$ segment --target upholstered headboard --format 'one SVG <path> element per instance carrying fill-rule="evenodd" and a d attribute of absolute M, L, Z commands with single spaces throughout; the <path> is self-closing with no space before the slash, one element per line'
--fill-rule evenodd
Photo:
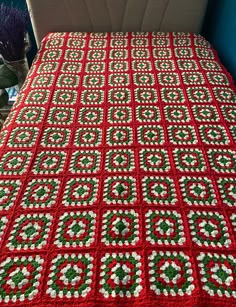
<path fill-rule="evenodd" d="M 88 32 L 119 31 L 184 31 L 197 33 L 200 31 L 207 4 L 207 0 L 27 0 L 28 9 L 29 9 L 36 38 L 38 45 L 41 40 L 48 32 L 57 31 L 84 31 Z"/>

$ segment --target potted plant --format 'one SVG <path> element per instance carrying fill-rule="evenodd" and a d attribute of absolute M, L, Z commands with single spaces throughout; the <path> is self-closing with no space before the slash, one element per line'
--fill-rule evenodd
<path fill-rule="evenodd" d="M 6 88 L 8 88 L 16 85 L 17 83 L 18 85 L 18 79 L 15 73 L 7 67 L 7 65 L 0 61 L 0 108 L 6 106 L 8 102 L 8 94 L 6 90 Z"/>
<path fill-rule="evenodd" d="M 2 4 L 0 7 L 0 53 L 4 60 L 5 65 L 17 75 L 19 87 L 21 87 L 25 79 L 28 72 L 28 63 L 26 57 L 26 52 L 29 45 L 27 39 L 27 25 L 29 21 L 29 17 L 27 11 L 23 12 L 18 9 L 11 7 L 6 6 Z"/>

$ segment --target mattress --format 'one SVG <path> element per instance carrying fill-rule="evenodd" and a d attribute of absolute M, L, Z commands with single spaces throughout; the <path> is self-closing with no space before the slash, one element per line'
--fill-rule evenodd
<path fill-rule="evenodd" d="M 236 216 L 236 152 L 235 148 L 236 132 L 236 94 L 232 79 L 207 41 L 199 35 L 173 32 L 101 33 L 64 32 L 60 33 L 49 33 L 44 39 L 19 96 L 1 131 L 0 176 L 0 306 L 61 306 L 94 307 L 107 306 L 114 307 L 137 306 L 150 307 L 163 306 L 174 307 L 235 306 L 236 290 L 236 252 L 235 248 Z"/>

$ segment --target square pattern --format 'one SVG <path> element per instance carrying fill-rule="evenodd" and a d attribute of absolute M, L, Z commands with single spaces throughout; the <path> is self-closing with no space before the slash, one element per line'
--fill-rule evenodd
<path fill-rule="evenodd" d="M 146 232 L 146 240 L 152 245 L 162 245 L 166 246 L 170 245 L 184 245 L 186 241 L 186 236 L 184 230 L 184 226 L 183 219 L 180 213 L 174 210 L 173 211 L 167 210 L 150 210 L 146 212 L 145 216 L 146 226 L 145 224 Z"/>
<path fill-rule="evenodd" d="M 155 123 L 160 121 L 161 119 L 160 112 L 159 108 L 155 106 L 149 105 L 148 106 L 144 105 L 145 106 L 137 106 L 136 109 L 136 120 L 141 123 L 151 123 L 151 122 Z"/>
<path fill-rule="evenodd" d="M 209 150 L 208 151 L 208 157 L 211 167 L 211 169 L 215 171 L 216 173 L 227 174 L 235 174 L 236 172 L 236 151 L 235 151 L 228 149 L 211 149 Z"/>
<path fill-rule="evenodd" d="M 157 75 L 158 79 L 160 85 L 167 86 L 176 86 L 180 84 L 180 82 L 178 74 L 175 71 L 174 73 L 170 72 L 168 73 L 160 73 Z"/>
<path fill-rule="evenodd" d="M 77 147 L 96 147 L 100 145 L 101 145 L 102 139 L 102 130 L 99 128 L 89 128 L 91 129 L 85 128 L 78 128 L 76 133 L 74 141 L 74 145 Z"/>
<path fill-rule="evenodd" d="M 108 150 L 106 154 L 105 169 L 106 170 L 110 173 L 123 172 L 132 172 L 135 168 L 134 151 L 131 149 L 115 149 L 113 150 Z"/>
<path fill-rule="evenodd" d="M 78 207 L 85 206 L 89 206 L 95 204 L 98 199 L 98 192 L 99 182 L 97 178 L 91 178 L 82 177 L 78 178 L 72 178 L 67 181 L 66 184 L 63 197 L 62 204 L 67 207 L 71 207 L 78 206 Z"/>
<path fill-rule="evenodd" d="M 77 73 L 81 72 L 81 63 L 75 62 L 66 62 L 64 63 L 63 64 L 61 70 L 62 72 L 67 73 L 65 72 L 73 73 Z"/>
<path fill-rule="evenodd" d="M 103 87 L 104 85 L 104 76 L 98 75 L 88 75 L 84 77 L 83 82 L 83 86 L 86 88 L 93 88 L 97 87 L 95 88 Z"/>
<path fill-rule="evenodd" d="M 169 139 L 171 144 L 178 145 L 196 145 L 198 142 L 198 140 L 195 129 L 193 126 L 189 125 L 183 126 L 185 125 L 172 125 L 167 127 Z"/>
<path fill-rule="evenodd" d="M 186 173 L 191 172 L 204 172 L 208 169 L 207 168 L 203 152 L 201 149 L 193 148 L 177 148 L 173 150 L 173 154 L 176 167 L 178 171 Z"/>
<path fill-rule="evenodd" d="M 142 189 L 143 199 L 145 203 L 151 205 L 151 204 L 158 205 L 172 205 L 176 204 L 178 200 L 177 197 L 175 185 L 173 179 L 169 177 L 157 177 L 151 176 L 147 177 L 147 176 L 142 179 Z"/>
<path fill-rule="evenodd" d="M 108 95 L 110 105 L 111 104 L 126 104 L 131 102 L 131 97 L 130 90 L 126 88 L 116 88 L 109 90 Z"/>
<path fill-rule="evenodd" d="M 35 127 L 19 127 L 14 129 L 13 128 L 12 132 L 9 137 L 7 145 L 11 148 L 24 148 L 31 147 L 35 146 L 35 144 L 39 134 L 39 128 Z"/>
<path fill-rule="evenodd" d="M 101 259 L 102 264 L 101 269 L 100 276 L 101 280 L 99 292 L 106 298 L 113 297 L 138 297 L 143 288 L 141 281 L 142 270 L 141 265 L 141 256 L 135 252 L 130 253 L 128 252 L 126 253 L 106 253 Z M 124 280 L 128 280 L 125 283 Z M 126 285 L 126 287 L 123 286 Z"/>
<path fill-rule="evenodd" d="M 35 209 L 41 208 L 39 209 L 50 208 L 57 203 L 56 202 L 56 201 L 60 187 L 61 181 L 58 179 L 54 179 L 50 178 L 46 179 L 42 178 L 44 179 L 33 179 L 29 180 L 25 188 L 21 202 L 21 207 L 25 209 L 32 209 L 37 208 Z"/>
<path fill-rule="evenodd" d="M 207 145 L 226 145 L 230 144 L 230 140 L 226 129 L 224 126 L 220 125 L 200 125 L 199 127 L 199 131 L 201 136 L 202 142 Z"/>
<path fill-rule="evenodd" d="M 91 150 L 80 150 L 73 152 L 71 158 L 69 168 L 69 172 L 73 174 L 90 174 L 97 173 L 100 171 L 101 167 L 101 151 L 97 150 L 89 151 Z"/>
<path fill-rule="evenodd" d="M 228 122 L 236 122 L 236 110 L 235 106 L 229 105 L 223 105 L 225 106 L 221 106 L 221 111 L 225 120 Z"/>
<path fill-rule="evenodd" d="M 128 176 L 114 176 L 112 177 L 107 177 L 104 182 L 104 189 L 103 200 L 106 204 L 110 205 L 114 204 L 131 205 L 136 203 L 137 199 L 137 187 L 136 180 L 134 177 Z"/>
<path fill-rule="evenodd" d="M 141 149 L 139 153 L 140 169 L 146 172 L 157 172 L 155 173 L 162 172 L 169 172 L 170 170 L 170 163 L 169 158 L 168 151 L 164 149 L 155 149 L 148 148 L 144 149 Z"/>
<path fill-rule="evenodd" d="M 85 105 L 99 105 L 103 103 L 104 101 L 104 92 L 103 90 L 93 89 L 95 90 L 88 89 L 90 90 L 86 90 L 82 91 L 81 99 L 81 103 Z"/>
<path fill-rule="evenodd" d="M 60 74 L 60 76 L 58 78 L 57 82 L 57 86 L 60 88 L 76 88 L 79 84 L 79 76 L 72 75 Z"/>
<path fill-rule="evenodd" d="M 157 92 L 156 89 L 150 88 L 142 88 L 138 87 L 140 88 L 135 89 L 135 98 L 138 103 L 156 103 L 158 100 Z"/>
<path fill-rule="evenodd" d="M 232 245 L 232 241 L 230 237 L 229 230 L 225 217 L 220 213 L 216 211 L 212 212 L 200 211 L 191 211 L 188 215 L 189 222 L 192 238 L 192 240 L 197 246 L 209 248 L 212 247 L 224 248 L 228 248 Z"/>
<path fill-rule="evenodd" d="M 103 110 L 102 108 L 98 108 L 92 107 L 94 108 L 83 107 L 85 108 L 81 108 L 79 114 L 79 123 L 82 125 L 97 125 L 102 123 L 103 119 Z"/>
<path fill-rule="evenodd" d="M 185 123 L 190 122 L 191 118 L 187 107 L 185 106 L 165 106 L 164 109 L 165 116 L 167 121 L 171 123 Z"/>
<path fill-rule="evenodd" d="M 48 87 L 52 86 L 54 80 L 54 76 L 52 75 L 40 75 L 35 77 L 33 83 L 31 85 L 32 88 L 36 88 L 43 87 L 50 88 Z"/>
<path fill-rule="evenodd" d="M 212 97 L 208 88 L 204 87 L 191 87 L 187 88 L 187 93 L 189 101 L 193 103 L 197 103 L 208 102 L 208 103 L 212 101 Z"/>
<path fill-rule="evenodd" d="M 150 288 L 157 296 L 164 295 L 169 297 L 178 296 L 191 295 L 196 287 L 193 276 L 192 264 L 190 257 L 183 252 L 164 252 L 162 251 L 158 252 L 154 251 L 148 256 L 149 262 L 149 274 Z"/>
<path fill-rule="evenodd" d="M 41 143 L 42 147 L 57 148 L 64 148 L 68 146 L 71 132 L 71 130 L 66 128 L 64 129 L 59 128 L 55 127 L 50 127 L 45 129 L 42 136 Z"/>
<path fill-rule="evenodd" d="M 13 206 L 17 199 L 22 183 L 19 179 L 15 180 L 0 180 L 0 211 L 6 211 L 10 209 Z"/>
<path fill-rule="evenodd" d="M 0 300 L 7 303 L 8 302 L 18 304 L 32 300 L 37 299 L 41 293 L 43 275 L 45 270 L 44 265 L 45 259 L 40 255 L 14 256 L 9 255 L 1 260 L 0 267 L 1 270 L 0 283 L 2 287 L 1 289 Z M 16 292 L 12 291 L 13 288 Z"/>
<path fill-rule="evenodd" d="M 110 211 L 110 210 L 106 211 L 103 215 L 102 234 L 102 243 L 107 246 L 135 246 L 140 239 L 139 220 L 139 214 L 135 210 L 131 209 L 132 210 L 114 210 Z"/>
<path fill-rule="evenodd" d="M 116 106 L 117 107 L 112 107 L 108 109 L 108 122 L 112 124 L 116 124 L 129 123 L 132 121 L 132 110 L 130 107 Z"/>
<path fill-rule="evenodd" d="M 133 131 L 131 127 L 127 126 L 116 126 L 112 127 L 112 126 L 108 128 L 106 137 L 107 145 L 112 146 L 123 146 L 132 145 L 133 141 Z"/>
<path fill-rule="evenodd" d="M 194 306 L 199 303 L 203 306 L 233 306 L 236 298 L 235 274 L 236 270 L 236 145 L 236 93 L 230 76 L 219 62 L 218 57 L 208 42 L 198 34 L 179 32 L 127 32 L 72 32 L 50 33 L 45 37 L 20 93 L 0 133 L 0 283 L 0 305 L 4 307 L 17 306 L 71 306 L 84 305 L 115 306 Z"/>
<path fill-rule="evenodd" d="M 153 57 L 155 58 L 168 59 L 172 57 L 172 52 L 170 48 L 153 48 Z"/>
<path fill-rule="evenodd" d="M 163 102 L 168 103 L 181 103 L 185 102 L 185 98 L 183 90 L 179 88 L 170 87 L 166 87 L 161 89 L 161 97 Z"/>
<path fill-rule="evenodd" d="M 49 238 L 50 228 L 52 224 L 53 216 L 47 212 L 46 214 L 40 213 L 34 213 L 32 214 L 22 214 L 16 218 L 12 227 L 6 246 L 10 251 L 35 250 L 39 250 L 45 248 L 48 243 Z"/>
<path fill-rule="evenodd" d="M 194 115 L 195 120 L 198 122 L 218 122 L 220 119 L 219 114 L 216 107 L 211 105 L 195 105 L 191 107 Z"/>
<path fill-rule="evenodd" d="M 175 48 L 175 56 L 178 58 L 191 58 L 193 57 L 193 53 L 191 48 L 185 47 L 183 44 L 183 47 Z"/>
<path fill-rule="evenodd" d="M 73 119 L 75 111 L 73 108 L 54 107 L 53 106 L 50 110 L 48 117 L 48 123 L 54 125 L 60 125 L 64 126 L 65 125 L 69 125 L 73 123 Z"/>
<path fill-rule="evenodd" d="M 46 293 L 50 298 L 55 299 L 60 298 L 64 299 L 71 298 L 75 299 L 79 298 L 83 298 L 87 297 L 92 290 L 92 277 L 91 272 L 93 272 L 94 262 L 94 258 L 91 254 L 87 253 L 73 253 L 71 254 L 66 253 L 55 255 L 51 262 L 50 267 L 50 273 L 47 277 L 47 288 Z"/>
<path fill-rule="evenodd" d="M 189 85 L 200 85 L 205 84 L 205 82 L 203 74 L 199 72 L 195 71 L 193 72 L 184 72 L 181 74 L 183 79 L 184 84 Z"/>
<path fill-rule="evenodd" d="M 28 169 L 32 156 L 32 152 L 30 151 L 11 151 L 3 153 L 0 159 L 0 175 L 13 175 L 11 176 L 18 175 L 22 175 L 26 173 Z"/>
<path fill-rule="evenodd" d="M 207 177 L 196 177 L 184 176 L 186 177 L 181 177 L 179 181 L 180 183 L 181 190 L 184 203 L 190 206 L 194 205 L 203 206 L 214 206 L 217 204 L 216 193 L 211 180 Z"/>
<path fill-rule="evenodd" d="M 32 173 L 36 175 L 54 175 L 62 173 L 64 170 L 65 163 L 67 155 L 67 153 L 63 151 L 51 151 L 53 152 L 48 151 L 44 151 L 39 153 L 36 157 L 35 162 L 32 169 Z"/>
<path fill-rule="evenodd" d="M 142 126 L 138 127 L 137 131 L 138 137 L 138 143 L 142 145 L 153 145 L 157 144 L 162 145 L 165 143 L 164 131 L 162 126 L 157 125 L 153 126 L 149 125 L 144 125 L 146 126 Z"/>
<path fill-rule="evenodd" d="M 198 267 L 202 269 L 200 269 L 201 279 L 201 283 L 203 291 L 209 295 L 207 296 L 214 296 L 218 298 L 220 297 L 229 298 L 235 298 L 235 292 L 236 288 L 233 282 L 234 278 L 233 276 L 235 269 L 235 264 L 236 260 L 234 256 L 222 254 L 201 252 L 197 258 L 198 262 Z M 214 271 L 214 274 L 210 273 Z"/>
<path fill-rule="evenodd" d="M 111 74 L 109 77 L 109 81 L 108 81 L 110 86 L 115 87 L 121 87 L 128 86 L 130 83 L 129 79 L 129 75 L 127 74 L 123 74 L 120 73 L 116 74 Z"/>
<path fill-rule="evenodd" d="M 95 239 L 96 215 L 95 211 L 78 211 L 74 212 L 66 212 L 60 215 L 58 223 L 56 230 L 54 245 L 58 248 L 69 248 L 84 247 L 88 247 L 94 243 Z"/>
<path fill-rule="evenodd" d="M 16 120 L 17 124 L 37 124 L 41 123 L 45 112 L 45 109 L 42 107 L 23 107 L 20 112 Z"/>
<path fill-rule="evenodd" d="M 72 90 L 61 89 L 59 90 L 55 90 L 52 101 L 54 105 L 64 105 L 68 106 L 73 105 L 76 103 L 77 97 L 77 92 Z"/>
<path fill-rule="evenodd" d="M 128 61 L 120 60 L 122 61 L 116 60 L 118 61 L 110 61 L 109 66 L 109 70 L 112 72 L 118 72 L 127 71 L 128 69 Z"/>

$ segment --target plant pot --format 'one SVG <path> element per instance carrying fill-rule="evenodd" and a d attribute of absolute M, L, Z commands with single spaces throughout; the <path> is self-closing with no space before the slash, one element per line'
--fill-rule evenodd
<path fill-rule="evenodd" d="M 5 60 L 5 63 L 9 69 L 13 71 L 17 76 L 18 80 L 18 84 L 19 88 L 21 88 L 25 80 L 28 73 L 29 69 L 28 63 L 26 57 L 24 59 L 16 61 L 10 61 L 10 62 Z"/>
<path fill-rule="evenodd" d="M 0 89 L 0 108 L 5 107 L 3 106 L 7 106 L 9 97 L 7 91 L 4 89 Z"/>

